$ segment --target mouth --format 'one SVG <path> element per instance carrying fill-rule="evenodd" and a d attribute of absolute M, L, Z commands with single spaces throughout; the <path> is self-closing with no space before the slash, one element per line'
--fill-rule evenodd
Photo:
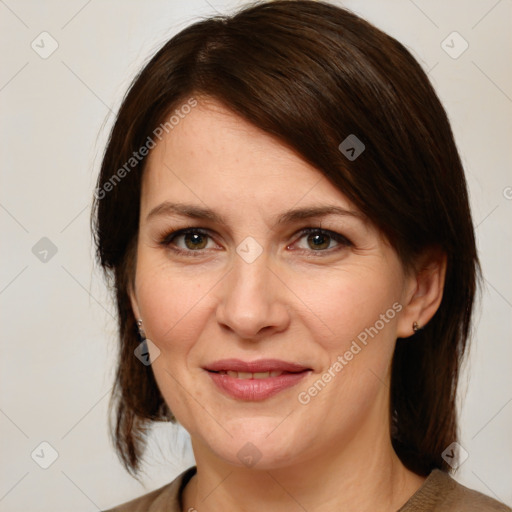
<path fill-rule="evenodd" d="M 223 370 L 221 371 L 211 373 L 216 373 L 220 375 L 227 375 L 234 378 L 241 379 L 266 379 L 270 377 L 278 377 L 285 373 L 292 373 L 292 372 L 288 372 L 276 370 L 272 371 L 260 372 L 250 373 L 252 372 L 240 372 L 229 370 Z M 299 372 L 293 372 L 295 373 L 301 373 Z"/>
<path fill-rule="evenodd" d="M 219 390 L 230 397 L 240 400 L 251 401 L 260 401 L 271 397 L 295 385 L 313 370 L 300 364 L 273 359 L 260 360 L 251 362 L 247 362 L 235 359 L 231 359 L 216 362 L 204 367 Z"/>
<path fill-rule="evenodd" d="M 270 376 L 277 376 L 281 373 L 298 373 L 312 369 L 298 363 L 275 359 L 262 359 L 254 361 L 243 361 L 239 359 L 224 359 L 212 363 L 204 367 L 205 370 L 218 373 L 225 372 L 232 372 L 242 376 L 238 378 L 266 378 Z M 256 377 L 249 377 L 248 374 L 256 375 Z M 267 372 L 269 375 L 265 375 Z M 271 373 L 276 375 L 271 375 Z"/>

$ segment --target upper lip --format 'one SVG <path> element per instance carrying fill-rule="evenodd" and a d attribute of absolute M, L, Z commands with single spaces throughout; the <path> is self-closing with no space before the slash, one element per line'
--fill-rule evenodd
<path fill-rule="evenodd" d="M 237 359 L 222 359 L 224 360 L 219 360 L 205 366 L 204 369 L 215 372 L 222 371 L 231 371 L 255 373 L 271 371 L 298 372 L 310 369 L 300 364 L 274 359 L 262 359 L 248 362 Z"/>

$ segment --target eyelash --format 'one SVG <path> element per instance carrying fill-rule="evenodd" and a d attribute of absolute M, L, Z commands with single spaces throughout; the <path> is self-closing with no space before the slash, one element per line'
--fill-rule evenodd
<path fill-rule="evenodd" d="M 205 249 L 193 250 L 188 250 L 179 248 L 170 244 L 178 237 L 190 234 L 198 234 L 204 237 L 212 238 L 208 232 L 202 228 L 193 227 L 189 227 L 165 233 L 159 237 L 159 245 L 169 248 L 179 254 L 195 257 L 202 256 Z M 298 233 L 298 241 L 305 236 L 313 234 L 326 235 L 339 244 L 337 247 L 321 250 L 295 249 L 310 253 L 313 257 L 317 257 L 323 254 L 328 254 L 340 250 L 344 247 L 350 247 L 354 245 L 348 238 L 336 232 L 316 227 L 302 229 Z"/>

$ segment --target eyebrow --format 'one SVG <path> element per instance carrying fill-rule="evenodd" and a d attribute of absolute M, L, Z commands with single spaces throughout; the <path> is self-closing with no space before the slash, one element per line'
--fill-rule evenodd
<path fill-rule="evenodd" d="M 195 205 L 180 203 L 173 203 L 166 201 L 151 209 L 146 218 L 146 221 L 158 216 L 167 216 L 178 215 L 190 218 L 202 220 L 208 220 L 223 225 L 227 225 L 226 219 L 209 208 Z M 346 216 L 364 220 L 365 216 L 361 213 L 353 210 L 348 210 L 338 206 L 332 205 L 319 205 L 292 209 L 282 213 L 277 217 L 276 224 L 280 225 L 306 219 L 317 217 L 324 217 L 330 215 Z"/>

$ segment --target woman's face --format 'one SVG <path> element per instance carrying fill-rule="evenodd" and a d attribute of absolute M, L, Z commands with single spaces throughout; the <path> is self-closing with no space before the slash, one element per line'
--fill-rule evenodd
<path fill-rule="evenodd" d="M 306 460 L 335 446 L 342 447 L 364 438 L 387 435 L 390 364 L 397 336 L 412 335 L 405 311 L 414 288 L 414 279 L 406 275 L 394 250 L 335 186 L 290 149 L 216 103 L 201 101 L 151 150 L 143 181 L 135 285 L 132 301 L 135 316 L 142 319 L 147 337 L 154 343 L 152 369 L 166 403 L 191 436 L 195 450 L 233 464 L 272 468 Z M 252 367 L 236 366 L 229 358 L 248 363 L 271 359 L 276 361 Z M 188 228 L 188 234 L 174 232 Z"/>

